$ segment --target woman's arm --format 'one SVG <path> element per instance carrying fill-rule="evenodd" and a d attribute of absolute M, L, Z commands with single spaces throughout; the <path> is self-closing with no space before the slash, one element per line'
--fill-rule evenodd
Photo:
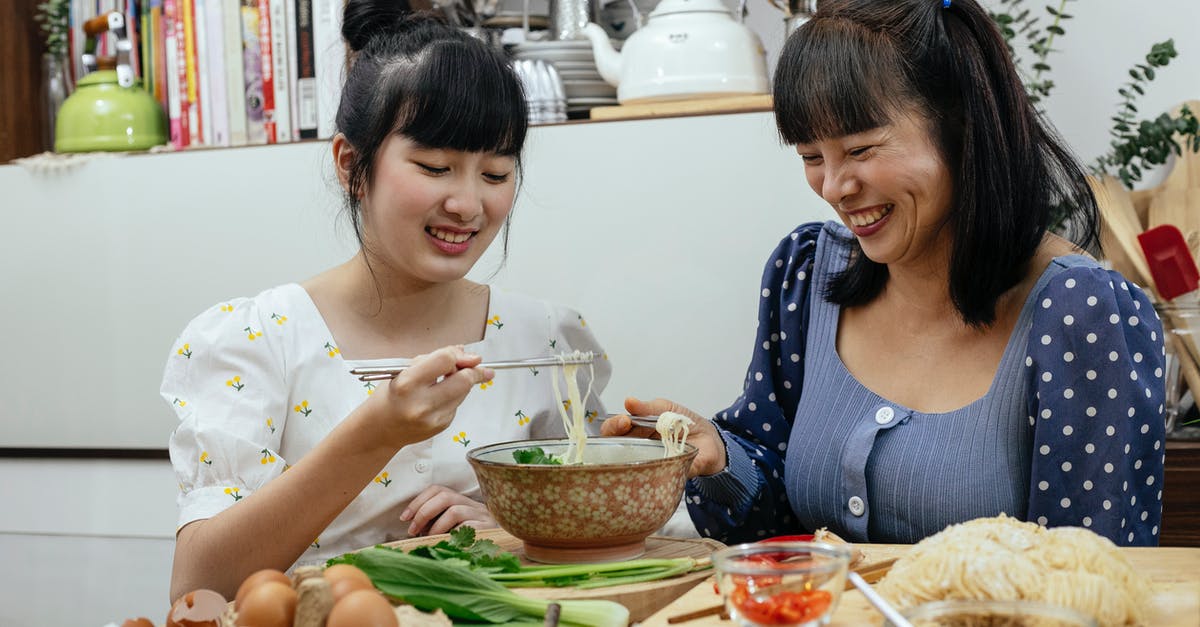
<path fill-rule="evenodd" d="M 713 418 L 726 449 L 725 469 L 713 475 L 689 480 L 686 497 L 689 511 L 700 533 L 727 542 L 750 541 L 801 530 L 788 503 L 784 482 L 784 461 L 802 385 L 810 283 L 816 245 L 822 224 L 804 224 L 783 240 L 766 263 L 760 293 L 758 330 L 742 396 Z"/>
<path fill-rule="evenodd" d="M 1026 377 L 1029 385 L 1029 414 L 1034 434 L 1028 519 L 1047 526 L 1083 526 L 1120 545 L 1157 545 L 1161 515 L 1164 428 L 1163 329 L 1148 297 L 1138 288 L 1114 272 L 1092 267 L 1074 267 L 1063 271 L 1039 294 L 1029 342 Z"/>
<path fill-rule="evenodd" d="M 475 368 L 481 358 L 464 354 L 460 348 L 445 348 L 413 361 L 413 366 L 378 390 L 295 465 L 221 513 L 186 525 L 178 532 L 171 586 L 172 600 L 195 588 L 211 588 L 230 597 L 246 576 L 261 568 L 287 569 L 298 558 L 321 532 L 360 492 L 404 445 L 426 440 L 446 427 L 471 387 L 491 377 L 491 371 Z"/>

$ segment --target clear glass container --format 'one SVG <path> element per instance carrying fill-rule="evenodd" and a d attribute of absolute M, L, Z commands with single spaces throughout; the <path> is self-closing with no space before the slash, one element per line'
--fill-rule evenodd
<path fill-rule="evenodd" d="M 1200 393 L 1200 302 L 1174 302 L 1154 305 L 1162 321 L 1165 335 L 1163 339 L 1166 352 L 1164 375 L 1166 394 L 1164 410 L 1166 432 L 1169 439 L 1200 440 L 1200 410 L 1197 406 L 1196 398 Z"/>
<path fill-rule="evenodd" d="M 728 613 L 734 623 L 743 627 L 781 626 L 786 627 L 813 627 L 827 624 L 835 611 L 845 586 L 851 553 L 847 547 L 814 542 L 775 542 L 737 545 L 715 552 L 712 557 L 717 583 Z"/>

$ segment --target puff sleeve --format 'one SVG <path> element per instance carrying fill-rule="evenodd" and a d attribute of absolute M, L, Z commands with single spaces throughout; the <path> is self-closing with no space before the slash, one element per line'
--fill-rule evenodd
<path fill-rule="evenodd" d="M 743 394 L 714 418 L 727 450 L 727 468 L 718 474 L 689 480 L 686 495 L 689 511 L 700 533 L 729 544 L 800 530 L 789 506 L 783 481 L 783 464 L 794 418 L 802 390 L 810 279 L 821 223 L 803 224 L 781 241 L 766 263 L 761 284 L 757 332 L 751 362 L 746 375 Z"/>
<path fill-rule="evenodd" d="M 1157 545 L 1160 522 L 1164 451 L 1164 338 L 1161 324 L 1145 292 L 1116 273 L 1092 266 L 1077 266 L 1062 271 L 1038 294 L 1025 363 L 1028 389 L 1028 418 L 1034 430 L 1028 519 L 1046 526 L 1083 526 L 1120 545 Z"/>
<path fill-rule="evenodd" d="M 284 372 L 284 357 L 280 340 L 270 333 L 270 313 L 262 311 L 252 299 L 237 299 L 212 308 L 193 319 L 177 339 L 168 358 L 161 387 L 161 395 L 176 410 L 180 423 L 170 438 L 169 453 L 180 486 L 178 526 L 216 515 L 281 473 L 287 464 L 278 453 L 288 413 Z"/>

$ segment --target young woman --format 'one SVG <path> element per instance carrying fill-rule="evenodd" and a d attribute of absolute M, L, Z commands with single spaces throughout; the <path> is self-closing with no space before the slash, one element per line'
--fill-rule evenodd
<path fill-rule="evenodd" d="M 491 442 L 563 435 L 562 424 L 549 382 L 555 370 L 489 370 L 479 367 L 481 357 L 508 359 L 553 355 L 576 350 L 596 352 L 594 399 L 608 381 L 609 367 L 583 318 L 574 311 L 466 280 L 464 276 L 498 235 L 504 238 L 520 172 L 520 155 L 526 132 L 526 106 L 520 84 L 501 53 L 432 18 L 406 16 L 387 0 L 349 0 L 342 31 L 352 51 L 332 144 L 334 162 L 361 248 L 351 260 L 303 282 L 278 286 L 254 297 L 225 300 L 194 319 L 180 335 L 169 358 L 161 390 L 181 418 L 169 447 L 182 492 L 171 598 L 204 586 L 231 595 L 246 575 L 261 568 L 287 569 L 299 560 L 312 563 L 356 548 L 415 535 L 443 533 L 461 524 L 493 526 L 464 453 L 468 448 Z M 389 382 L 364 383 L 349 373 L 351 368 L 397 362 L 409 357 L 413 366 Z M 604 411 L 595 400 L 586 409 L 591 416 Z"/>

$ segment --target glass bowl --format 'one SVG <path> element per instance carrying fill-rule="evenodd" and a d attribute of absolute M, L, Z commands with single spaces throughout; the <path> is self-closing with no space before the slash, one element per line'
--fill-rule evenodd
<path fill-rule="evenodd" d="M 1097 622 L 1092 618 L 1073 609 L 1036 601 L 1007 601 L 955 600 L 931 602 L 902 611 L 902 615 L 915 627 L 1097 627 Z M 888 622 L 885 627 L 889 627 L 893 624 Z"/>
<path fill-rule="evenodd" d="M 711 556 L 719 589 L 731 620 L 743 627 L 807 627 L 827 624 L 836 608 L 846 584 L 847 571 L 851 556 L 849 548 L 814 542 L 775 542 L 756 544 L 741 544 L 717 551 Z"/>

